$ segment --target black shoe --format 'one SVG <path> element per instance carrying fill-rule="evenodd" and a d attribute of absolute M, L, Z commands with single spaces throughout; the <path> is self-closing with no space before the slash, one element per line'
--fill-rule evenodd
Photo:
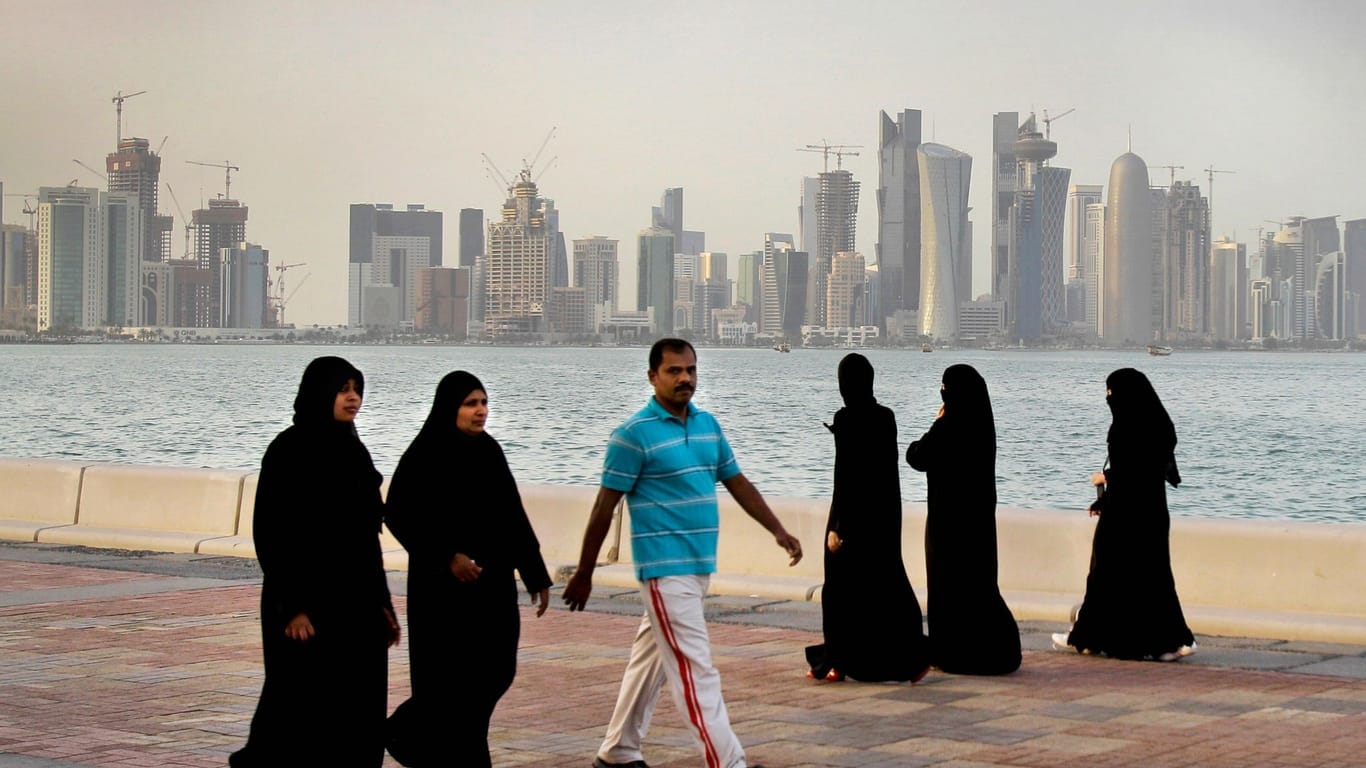
<path fill-rule="evenodd" d="M 592 768 L 649 768 L 648 764 L 643 760 L 639 760 L 622 763 L 610 763 L 604 760 L 600 757 L 596 757 L 592 764 Z"/>

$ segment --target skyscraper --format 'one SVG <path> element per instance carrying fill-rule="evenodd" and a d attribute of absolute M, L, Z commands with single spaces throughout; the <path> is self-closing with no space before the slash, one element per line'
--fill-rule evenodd
<path fill-rule="evenodd" d="M 268 310 L 267 293 L 269 265 L 269 251 L 256 244 L 241 242 L 235 246 L 224 249 L 222 256 L 223 314 L 222 326 L 233 328 L 261 328 L 266 326 Z M 271 317 L 271 324 L 277 324 L 281 318 Z"/>
<path fill-rule="evenodd" d="M 106 156 L 106 166 L 109 192 L 119 192 L 137 194 L 142 232 L 138 239 L 142 248 L 138 258 L 143 261 L 164 261 L 170 258 L 172 217 L 158 215 L 160 156 L 151 150 L 146 138 L 125 138 L 120 140 L 117 151 Z"/>
<path fill-rule="evenodd" d="M 442 265 L 443 214 L 419 204 L 408 204 L 405 210 L 395 210 L 392 204 L 362 204 L 350 205 L 350 224 L 348 288 L 348 325 L 356 327 L 377 325 L 378 318 L 365 316 L 364 307 L 380 305 L 365 301 L 365 294 L 370 286 L 391 286 L 397 290 L 398 304 L 391 307 L 387 301 L 382 304 L 394 324 L 415 321 L 418 270 Z"/>
<path fill-rule="evenodd" d="M 618 308 L 619 273 L 618 241 L 600 236 L 574 240 L 573 285 L 585 289 L 585 302 L 590 308 L 607 302 L 613 310 Z"/>
<path fill-rule="evenodd" d="M 671 230 L 661 227 L 651 227 L 640 232 L 638 238 L 637 277 L 637 311 L 651 310 L 655 333 L 662 336 L 673 332 L 672 315 L 674 300 L 674 235 Z"/>
<path fill-rule="evenodd" d="M 1152 224 L 1147 167 L 1141 157 L 1127 151 L 1113 162 L 1109 179 L 1104 230 L 1105 241 L 1102 259 L 1102 338 L 1109 344 L 1145 344 L 1152 340 L 1152 281 L 1153 269 Z"/>
<path fill-rule="evenodd" d="M 1012 151 L 1015 161 L 1016 181 L 1012 206 L 1009 213 L 1008 274 L 1006 284 L 1007 325 L 1010 335 L 1019 339 L 1037 340 L 1046 333 L 1052 333 L 1065 318 L 1064 270 L 1062 252 L 1062 230 L 1066 207 L 1066 192 L 1070 169 L 1047 166 L 1047 161 L 1057 154 L 1057 145 L 1038 131 L 1035 117 L 1032 113 L 1019 127 Z"/>
<path fill-rule="evenodd" d="M 684 252 L 683 219 L 683 188 L 666 188 L 662 195 L 660 205 L 652 208 L 651 217 L 651 227 L 667 229 L 673 234 L 675 251 L 680 253 Z"/>
<path fill-rule="evenodd" d="M 764 261 L 761 272 L 761 286 L 762 294 L 760 332 L 767 334 L 784 337 L 794 340 L 800 338 L 801 326 L 808 323 L 806 312 L 810 271 L 809 254 L 779 246 Z"/>
<path fill-rule="evenodd" d="M 1067 198 L 1067 216 L 1065 244 L 1066 255 L 1066 281 L 1085 279 L 1087 263 L 1085 255 L 1086 249 L 1085 211 L 1087 206 L 1103 202 L 1103 185 L 1094 185 L 1073 184 L 1069 186 Z"/>
<path fill-rule="evenodd" d="M 198 269 L 205 272 L 202 284 L 195 286 L 193 327 L 222 327 L 224 322 L 222 267 L 222 251 L 246 240 L 245 226 L 248 218 L 248 208 L 235 199 L 217 198 L 208 200 L 208 208 L 193 210 L 192 219 L 195 230 L 195 257 Z"/>
<path fill-rule="evenodd" d="M 1084 212 L 1084 229 L 1082 235 L 1083 258 L 1085 274 L 1084 332 L 1103 337 L 1103 301 L 1104 297 L 1103 286 L 1103 254 L 1105 238 L 1106 205 L 1102 202 L 1086 205 Z"/>
<path fill-rule="evenodd" d="M 1077 284 L 1086 285 L 1088 267 L 1086 232 L 1086 207 L 1103 201 L 1103 187 L 1099 185 L 1087 185 L 1073 184 L 1068 188 L 1065 230 L 1065 287 Z M 1078 293 L 1083 297 L 1082 306 L 1074 307 L 1070 303 L 1065 307 L 1068 320 L 1079 320 L 1087 315 L 1088 309 L 1086 303 L 1087 290 L 1083 287 Z M 1069 297 L 1078 294 L 1068 293 Z M 1089 330 L 1094 331 L 1094 325 Z"/>
<path fill-rule="evenodd" d="M 1215 341 L 1229 341 L 1244 337 L 1243 320 L 1249 284 L 1245 267 L 1246 257 L 1246 245 L 1226 239 L 1222 239 L 1213 246 L 1210 257 L 1208 302 L 1209 334 Z"/>
<path fill-rule="evenodd" d="M 1360 334 L 1366 331 L 1366 219 L 1345 220 L 1343 236 L 1344 265 L 1347 281 L 1346 290 L 1352 294 L 1351 300 L 1354 313 L 1353 332 Z"/>
<path fill-rule="evenodd" d="M 735 279 L 735 302 L 745 307 L 745 321 L 755 323 L 759 322 L 762 293 L 761 274 L 764 261 L 764 251 L 758 251 L 751 253 L 739 254 Z"/>
<path fill-rule="evenodd" d="M 920 145 L 917 151 L 922 212 L 919 217 L 921 244 L 917 255 L 920 271 L 918 308 L 921 335 L 949 342 L 957 337 L 958 304 L 971 298 L 957 294 L 964 281 L 959 273 L 962 267 L 964 250 L 971 247 L 968 241 L 969 223 L 967 217 L 972 158 L 967 154 L 941 144 L 927 143 Z"/>
<path fill-rule="evenodd" d="M 1349 326 L 1347 315 L 1350 294 L 1346 289 L 1345 258 L 1342 250 L 1319 255 L 1315 278 L 1315 338 L 1329 340 L 1341 340 L 1347 337 Z"/>
<path fill-rule="evenodd" d="M 446 335 L 461 340 L 468 336 L 469 300 L 470 296 L 472 267 L 430 267 L 417 271 L 417 309 L 414 322 L 415 329 L 421 332 Z"/>
<path fill-rule="evenodd" d="M 102 231 L 101 244 L 105 283 L 103 291 L 106 305 L 102 322 L 112 326 L 135 327 L 142 325 L 140 288 L 142 277 L 143 236 L 146 231 L 143 225 L 143 210 L 136 192 L 111 192 L 100 194 L 100 208 Z"/>
<path fill-rule="evenodd" d="M 815 288 L 807 324 L 822 326 L 826 325 L 826 282 L 835 253 L 856 251 L 856 225 L 860 184 L 853 177 L 849 170 L 824 171 L 818 176 L 820 184 L 816 202 L 816 218 L 817 250 L 810 254 L 810 280 Z"/>
<path fill-rule="evenodd" d="M 801 191 L 798 209 L 798 240 L 793 244 L 795 248 L 807 252 L 813 252 L 817 247 L 817 199 L 820 188 L 820 179 L 815 177 L 803 177 L 801 183 Z"/>
<path fill-rule="evenodd" d="M 866 269 L 863 254 L 842 252 L 835 255 L 828 282 L 827 315 L 827 328 L 856 328 L 866 324 Z"/>
<path fill-rule="evenodd" d="M 1162 265 L 1164 276 L 1162 327 L 1163 335 L 1202 336 L 1210 330 L 1207 300 L 1210 284 L 1208 265 L 1212 250 L 1208 201 L 1196 186 L 1187 181 L 1174 181 L 1166 197 L 1166 240 L 1162 255 Z"/>
<path fill-rule="evenodd" d="M 473 267 L 477 258 L 484 254 L 485 235 L 483 213 L 483 209 L 464 208 L 459 211 L 459 266 L 466 267 Z"/>
<path fill-rule="evenodd" d="M 993 115 L 993 153 L 991 170 L 992 186 L 992 237 L 990 266 L 992 295 L 999 300 L 1008 300 L 1010 293 L 1010 258 L 1013 236 L 1010 220 L 1016 189 L 1016 163 L 1014 146 L 1018 138 L 1019 112 L 1002 112 Z"/>
<path fill-rule="evenodd" d="M 922 298 L 921 237 L 922 194 L 921 165 L 917 158 L 917 149 L 921 144 L 921 110 L 904 109 L 894 121 L 886 112 L 880 112 L 878 211 L 878 241 L 875 247 L 875 257 L 879 267 L 882 311 L 889 314 L 901 309 L 918 309 Z"/>
<path fill-rule="evenodd" d="M 94 328 L 103 324 L 105 316 L 104 294 L 106 274 L 101 245 L 101 215 L 98 189 L 77 187 L 44 187 L 39 189 L 38 208 L 38 278 L 37 282 L 38 330 Z"/>
<path fill-rule="evenodd" d="M 27 304 L 27 281 L 29 244 L 30 234 L 26 226 L 5 224 L 2 229 L 3 237 L 3 263 L 0 267 L 0 309 L 3 319 L 0 323 L 0 327 L 20 327 Z"/>
<path fill-rule="evenodd" d="M 553 217 L 553 204 L 540 198 L 537 187 L 525 169 L 509 190 L 509 197 L 503 205 L 501 221 L 489 222 L 486 248 L 484 322 L 485 333 L 492 336 L 545 331 L 554 279 L 554 272 L 559 240 Z"/>

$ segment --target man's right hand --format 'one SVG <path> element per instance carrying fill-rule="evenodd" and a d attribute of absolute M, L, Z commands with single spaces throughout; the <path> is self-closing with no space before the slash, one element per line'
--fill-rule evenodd
<path fill-rule="evenodd" d="M 592 591 L 592 574 L 581 569 L 575 571 L 564 591 L 562 597 L 564 602 L 570 611 L 583 611 Z"/>

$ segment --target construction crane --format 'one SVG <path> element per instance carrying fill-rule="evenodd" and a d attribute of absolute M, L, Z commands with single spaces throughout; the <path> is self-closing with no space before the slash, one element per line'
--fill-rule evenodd
<path fill-rule="evenodd" d="M 1151 167 L 1169 169 L 1170 175 L 1169 187 L 1174 186 L 1175 176 L 1175 170 L 1179 169 L 1184 170 L 1184 165 L 1155 165 Z"/>
<path fill-rule="evenodd" d="M 146 94 L 146 90 L 140 91 L 125 95 L 119 90 L 111 100 L 116 106 L 116 151 L 121 141 L 122 136 L 121 129 L 121 115 L 124 101 L 139 95 Z"/>
<path fill-rule="evenodd" d="M 34 230 L 34 217 L 38 210 L 31 205 L 38 197 L 38 193 L 34 193 L 5 193 L 4 197 L 20 197 L 24 198 L 24 205 L 21 212 L 29 217 L 29 221 L 28 230 Z"/>
<path fill-rule="evenodd" d="M 485 166 L 485 175 L 491 179 L 496 185 L 501 182 L 500 193 L 504 194 L 508 194 L 512 185 L 487 153 L 481 153 Z"/>
<path fill-rule="evenodd" d="M 541 155 L 555 133 L 558 127 L 552 126 L 542 143 L 529 164 L 523 157 L 523 175 L 528 180 L 532 180 L 532 173 Z M 553 158 L 548 165 L 553 163 L 556 158 Z"/>
<path fill-rule="evenodd" d="M 153 153 L 159 156 L 165 144 L 169 137 L 169 135 L 165 135 L 159 144 L 155 153 Z"/>
<path fill-rule="evenodd" d="M 222 163 L 209 163 L 197 161 L 185 161 L 189 164 L 193 164 L 206 167 L 225 168 L 225 188 L 224 199 L 231 199 L 230 193 L 231 175 L 232 171 L 240 171 L 240 167 L 233 165 L 229 160 Z"/>
<path fill-rule="evenodd" d="M 1051 123 L 1075 111 L 1075 108 L 1069 108 L 1061 113 L 1050 117 L 1046 109 L 1042 110 L 1043 116 L 1042 121 L 1045 126 L 1045 140 L 1051 140 Z"/>
<path fill-rule="evenodd" d="M 809 144 L 795 150 L 806 152 L 819 152 L 823 154 L 823 172 L 828 172 L 828 158 L 832 153 L 837 157 L 837 170 L 842 168 L 842 157 L 847 156 L 857 156 L 861 153 L 848 150 L 860 148 L 864 145 L 831 145 L 823 138 L 820 144 Z"/>
<path fill-rule="evenodd" d="M 184 259 L 189 260 L 192 256 L 190 246 L 192 233 L 196 225 L 192 224 L 185 216 L 176 196 L 169 182 L 166 182 L 166 186 L 177 211 L 180 215 L 182 220 L 182 225 L 185 231 L 185 250 Z"/>
<path fill-rule="evenodd" d="M 73 162 L 108 183 L 108 179 L 107 175 L 97 170 L 78 159 L 73 159 Z"/>
<path fill-rule="evenodd" d="M 1213 223 L 1214 202 L 1214 173 L 1236 173 L 1235 171 L 1215 168 L 1212 164 L 1205 169 L 1208 175 L 1209 187 L 1210 235 L 1212 238 L 1215 231 Z"/>
<path fill-rule="evenodd" d="M 285 309 L 287 304 L 312 274 L 308 272 L 290 292 L 288 296 L 280 295 L 275 298 L 276 308 L 277 306 L 276 319 L 277 327 L 285 327 Z M 289 265 L 292 266 L 300 266 L 298 265 Z"/>

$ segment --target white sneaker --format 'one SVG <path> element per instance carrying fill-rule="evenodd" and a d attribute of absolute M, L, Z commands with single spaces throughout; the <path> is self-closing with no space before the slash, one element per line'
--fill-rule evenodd
<path fill-rule="evenodd" d="M 1051 637 L 1054 650 L 1069 650 L 1076 651 L 1076 648 L 1068 643 L 1069 633 L 1053 633 Z"/>
<path fill-rule="evenodd" d="M 1175 653 L 1181 657 L 1187 657 L 1196 653 L 1198 649 L 1198 643 L 1193 642 L 1189 645 L 1184 645 L 1178 648 Z"/>
<path fill-rule="evenodd" d="M 1177 652 L 1165 652 L 1156 657 L 1156 660 L 1160 662 L 1174 662 L 1179 660 L 1182 656 Z"/>

